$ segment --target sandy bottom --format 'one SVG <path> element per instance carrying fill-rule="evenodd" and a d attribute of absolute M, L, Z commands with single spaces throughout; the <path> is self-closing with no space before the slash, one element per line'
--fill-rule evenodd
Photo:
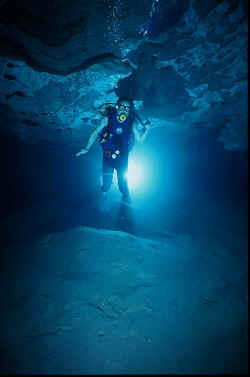
<path fill-rule="evenodd" d="M 8 228 L 9 236 L 12 228 L 14 240 L 2 247 L 1 286 L 1 373 L 65 373 L 69 374 L 164 373 L 248 373 L 248 280 L 246 240 L 246 232 L 235 229 L 234 233 L 224 227 L 200 224 L 199 233 L 178 233 L 162 229 L 147 237 L 135 236 L 123 231 L 104 229 L 81 225 L 50 233 L 46 230 L 41 235 L 32 234 L 32 218 L 19 214 Z M 23 239 L 16 237 L 17 221 L 22 229 Z M 33 221 L 42 224 L 33 215 Z"/>

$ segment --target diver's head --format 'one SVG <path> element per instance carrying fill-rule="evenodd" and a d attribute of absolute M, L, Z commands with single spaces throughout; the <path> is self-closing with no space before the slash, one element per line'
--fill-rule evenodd
<path fill-rule="evenodd" d="M 133 101 L 130 99 L 126 97 L 120 97 L 117 102 L 116 104 L 117 116 L 119 121 L 122 122 L 126 120 L 131 113 L 133 109 Z"/>

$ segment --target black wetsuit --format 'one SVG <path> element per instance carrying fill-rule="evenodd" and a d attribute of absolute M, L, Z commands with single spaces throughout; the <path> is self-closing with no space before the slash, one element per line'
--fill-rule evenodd
<path fill-rule="evenodd" d="M 114 168 L 117 172 L 118 183 L 120 191 L 123 195 L 128 196 L 129 194 L 127 179 L 126 174 L 128 167 L 128 156 L 134 141 L 133 136 L 133 129 L 132 131 L 133 123 L 135 118 L 133 113 L 130 114 L 125 121 L 121 122 L 117 121 L 117 112 L 115 108 L 107 108 L 108 124 L 103 130 L 100 136 L 100 142 L 103 149 L 103 180 L 102 191 L 105 192 L 109 191 L 113 178 Z"/>

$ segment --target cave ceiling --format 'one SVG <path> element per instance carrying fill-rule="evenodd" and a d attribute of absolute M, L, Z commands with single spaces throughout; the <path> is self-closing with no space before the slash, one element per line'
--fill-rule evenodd
<path fill-rule="evenodd" d="M 247 1 L 193 0 L 141 0 L 136 2 L 132 0 L 35 0 L 0 0 L 0 127 L 28 143 L 46 142 L 56 144 L 82 145 L 99 121 L 98 107 L 105 102 L 115 102 L 120 94 L 132 97 L 140 114 L 151 121 L 152 129 L 165 126 L 168 131 L 186 134 L 209 128 L 217 130 L 217 141 L 222 143 L 227 150 L 247 150 L 248 106 L 247 94 L 248 80 L 247 48 L 248 44 L 248 16 Z"/>

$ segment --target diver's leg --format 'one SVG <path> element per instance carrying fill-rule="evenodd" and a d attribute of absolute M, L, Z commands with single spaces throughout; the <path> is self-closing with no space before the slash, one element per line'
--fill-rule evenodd
<path fill-rule="evenodd" d="M 112 184 L 114 168 L 104 159 L 103 160 L 102 178 L 102 185 L 101 189 L 103 193 L 107 193 L 109 190 Z"/>
<path fill-rule="evenodd" d="M 103 162 L 102 179 L 102 185 L 101 190 L 102 192 L 101 199 L 99 207 L 102 212 L 105 212 L 109 210 L 109 206 L 107 198 L 107 194 L 110 188 L 112 183 L 113 177 L 114 168 L 103 158 Z"/>
<path fill-rule="evenodd" d="M 126 175 L 128 168 L 128 160 L 126 159 L 122 161 L 122 162 L 117 168 L 117 173 L 118 183 L 119 189 L 123 196 L 123 200 L 126 201 L 130 202 L 130 196 L 129 192 L 128 183 Z"/>

